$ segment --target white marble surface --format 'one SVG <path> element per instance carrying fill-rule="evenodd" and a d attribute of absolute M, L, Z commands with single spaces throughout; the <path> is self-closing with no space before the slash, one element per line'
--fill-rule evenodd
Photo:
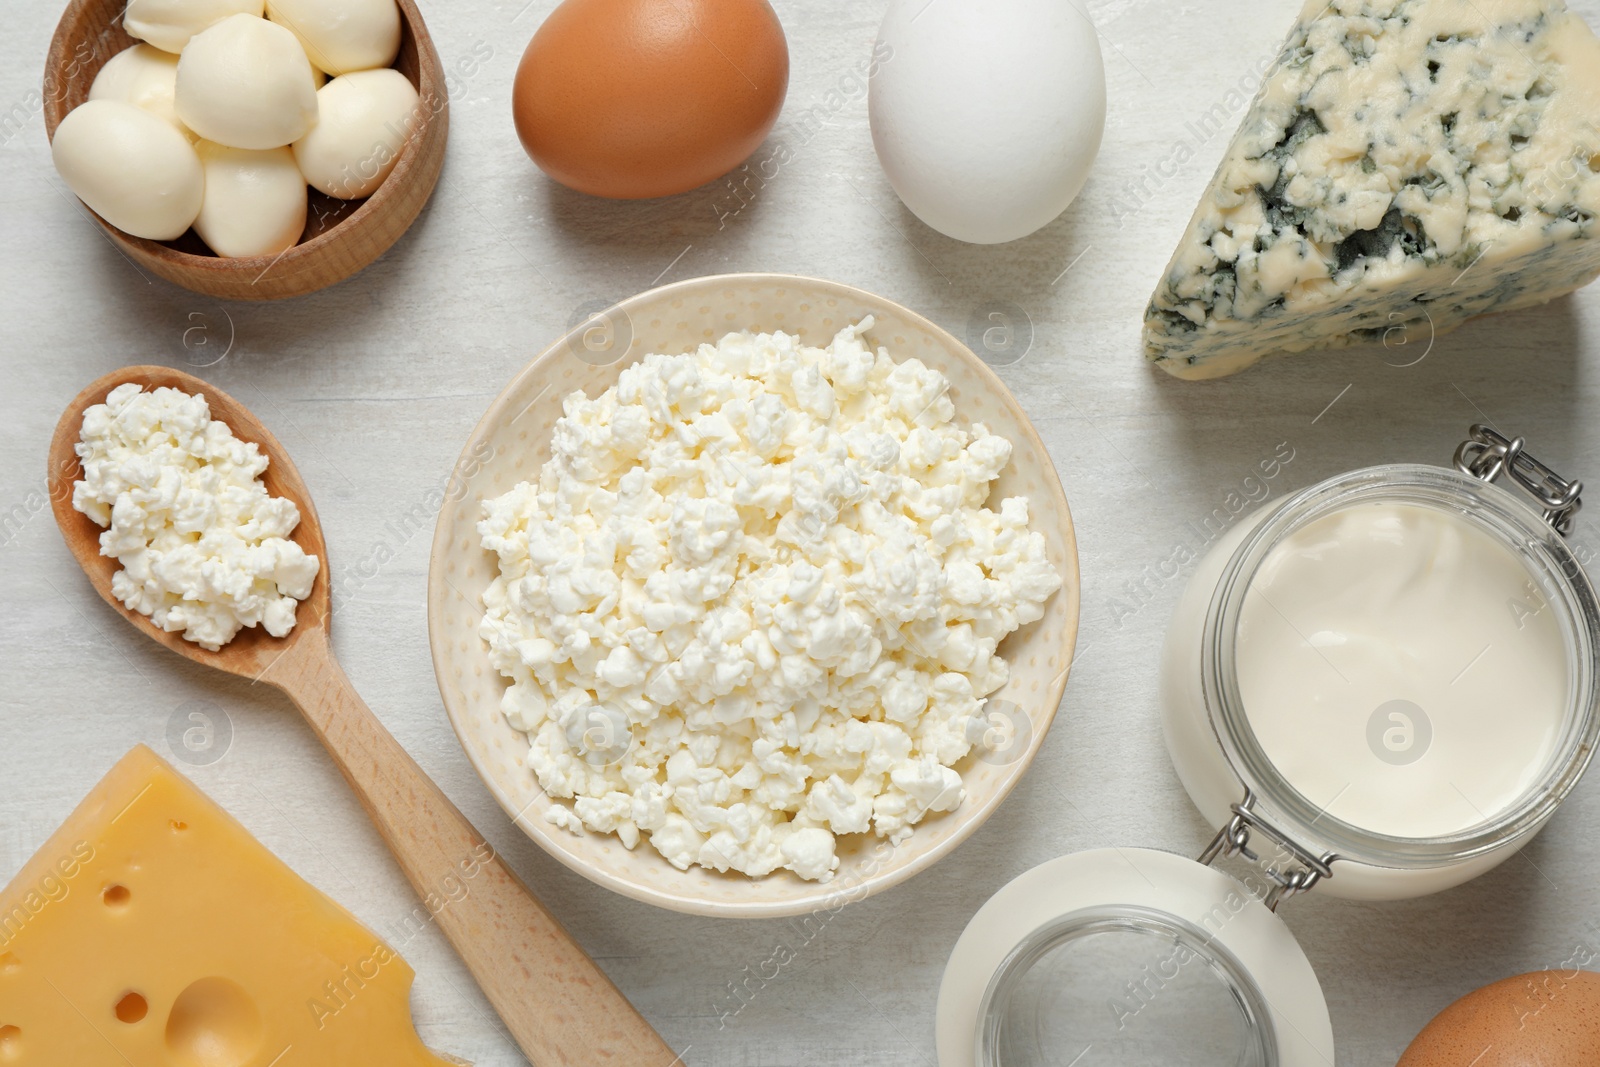
<path fill-rule="evenodd" d="M 457 0 L 425 6 L 446 65 L 487 46 L 493 56 L 455 88 L 448 164 L 430 207 L 400 245 L 355 280 L 303 300 L 268 306 L 218 303 L 143 277 L 101 236 L 54 175 L 34 100 L 59 3 L 8 4 L 0 65 L 4 372 L 0 408 L 0 875 L 9 878 L 119 755 L 141 740 L 166 754 L 168 721 L 196 700 L 228 720 L 232 745 L 220 762 L 186 769 L 275 852 L 381 932 L 413 908 L 412 894 L 352 796 L 292 708 L 273 692 L 191 666 L 137 635 L 93 595 L 56 533 L 42 495 L 47 438 L 64 404 L 89 379 L 132 361 L 191 368 L 252 406 L 294 455 L 323 515 L 336 580 L 364 575 L 336 622 L 336 648 L 354 682 L 396 736 L 548 902 L 673 1046 L 694 1066 L 931 1064 L 936 984 L 952 944 L 970 915 L 1000 884 L 1051 856 L 1096 846 L 1135 843 L 1194 855 L 1209 836 L 1173 774 L 1157 728 L 1154 657 L 1182 579 L 1161 578 L 1162 564 L 1200 541 L 1195 529 L 1282 442 L 1294 451 L 1275 488 L 1298 487 L 1353 467 L 1387 460 L 1444 461 L 1473 420 L 1519 431 L 1556 468 L 1600 479 L 1600 429 L 1593 418 L 1600 353 L 1600 290 L 1462 329 L 1406 368 L 1421 346 L 1296 356 L 1217 384 L 1182 384 L 1144 366 L 1136 344 L 1142 306 L 1227 138 L 1189 133 L 1212 108 L 1238 115 L 1228 95 L 1277 44 L 1299 6 L 1295 0 L 1090 0 L 1102 32 L 1111 107 L 1104 147 L 1083 196 L 1044 232 L 1006 247 L 964 247 L 931 232 L 901 207 L 874 161 L 856 69 L 871 48 L 882 0 L 779 0 L 794 67 L 782 125 L 795 158 L 742 209 L 721 184 L 657 203 L 603 203 L 553 186 L 526 161 L 514 138 L 507 100 L 518 55 L 552 0 Z M 1039 425 L 1074 506 L 1083 570 L 1082 652 L 1042 756 L 1009 802 L 958 852 L 905 886 L 846 909 L 734 1019 L 718 1021 L 728 985 L 767 958 L 787 926 L 687 918 L 622 899 L 557 866 L 509 824 L 475 776 L 446 724 L 430 666 L 423 608 L 430 529 L 406 535 L 398 520 L 442 480 L 489 398 L 584 305 L 688 276 L 743 270 L 806 272 L 859 285 L 917 308 L 957 332 L 990 304 L 1015 305 L 1031 320 L 1031 349 L 1001 373 Z M 1379 906 L 1301 899 L 1282 911 L 1323 980 L 1344 1065 L 1387 1065 L 1438 1008 L 1472 987 L 1600 946 L 1600 786 L 1589 780 L 1523 855 L 1468 886 L 1428 899 Z M 449 946 L 431 929 L 404 949 L 417 971 L 414 1011 L 426 1042 L 488 1066 L 522 1062 Z M 1144 180 L 1142 213 L 1119 223 L 1113 203 Z M 1195 158 L 1166 167 L 1186 137 Z M 1592 515 L 1577 540 L 1600 546 Z M 1600 22 L 1600 0 L 1576 5 Z"/>

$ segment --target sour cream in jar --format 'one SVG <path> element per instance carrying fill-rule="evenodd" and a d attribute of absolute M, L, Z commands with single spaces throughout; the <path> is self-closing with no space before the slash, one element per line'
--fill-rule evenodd
<path fill-rule="evenodd" d="M 1531 788 L 1553 752 L 1569 702 L 1567 646 L 1553 612 L 1523 562 L 1461 516 L 1421 505 L 1389 502 L 1360 504 L 1315 520 L 1277 543 L 1251 579 L 1238 622 L 1235 660 L 1246 717 L 1269 759 L 1309 800 L 1343 822 L 1396 837 L 1427 838 L 1457 833 L 1506 811 Z"/>
<path fill-rule="evenodd" d="M 1161 675 L 1163 729 L 1178 775 L 1203 815 L 1216 828 L 1231 823 L 1242 805 L 1269 854 L 1276 838 L 1323 862 L 1317 893 L 1360 899 L 1409 898 L 1460 884 L 1506 860 L 1538 832 L 1582 774 L 1600 737 L 1600 606 L 1584 569 L 1561 535 L 1532 507 L 1505 489 L 1456 470 L 1406 464 L 1352 471 L 1263 506 L 1221 537 L 1196 566 L 1167 633 Z"/>

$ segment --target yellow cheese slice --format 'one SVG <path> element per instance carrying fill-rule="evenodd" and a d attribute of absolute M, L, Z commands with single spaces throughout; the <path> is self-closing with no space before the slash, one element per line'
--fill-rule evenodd
<path fill-rule="evenodd" d="M 229 815 L 146 747 L 138 746 L 120 761 L 0 895 L 0 1065 L 39 1067 L 436 1067 L 450 1062 L 427 1051 L 414 1031 L 408 1002 L 414 972 L 396 953 L 340 906 L 297 876 Z"/>

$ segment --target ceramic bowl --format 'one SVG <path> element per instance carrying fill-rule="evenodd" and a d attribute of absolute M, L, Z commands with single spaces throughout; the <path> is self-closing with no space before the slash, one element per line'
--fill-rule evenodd
<path fill-rule="evenodd" d="M 430 196 L 442 169 L 448 128 L 448 92 L 440 61 L 414 0 L 397 0 L 402 16 L 401 49 L 395 65 L 418 89 L 424 118 L 416 133 L 405 142 L 395 167 L 376 192 L 365 200 L 338 200 L 311 189 L 306 231 L 297 245 L 277 256 L 219 257 L 206 248 L 192 229 L 175 241 L 159 242 L 129 235 L 83 207 L 136 266 L 187 289 L 222 299 L 261 301 L 298 296 L 330 286 L 357 273 L 379 257 L 409 228 Z M 121 24 L 126 0 L 72 0 L 57 26 L 48 55 L 43 85 L 45 128 L 51 139 L 63 117 L 86 100 L 96 73 L 113 56 L 136 43 Z"/>
<path fill-rule="evenodd" d="M 925 318 L 888 300 L 843 284 L 776 274 L 742 274 L 690 280 L 642 293 L 598 314 L 541 353 L 498 396 L 473 432 L 444 493 L 430 561 L 428 600 L 430 644 L 445 708 L 468 757 L 503 809 L 534 841 L 571 869 L 628 897 L 687 913 L 733 917 L 779 917 L 833 908 L 898 884 L 945 856 L 983 823 L 1021 778 L 1042 742 L 1063 695 L 1076 638 L 1079 603 L 1077 555 L 1072 520 L 1059 478 L 1033 426 L 994 372 L 957 339 Z M 551 803 L 524 762 L 529 744 L 498 708 L 506 683 L 490 664 L 487 646 L 478 634 L 482 594 L 498 571 L 495 557 L 479 545 L 481 502 L 536 476 L 550 455 L 549 437 L 565 396 L 578 389 L 595 396 L 615 383 L 623 367 L 652 352 L 683 353 L 734 330 L 782 330 L 825 346 L 839 329 L 870 314 L 877 320 L 866 338 L 900 360 L 915 356 L 949 377 L 958 423 L 983 422 L 1015 444 L 1012 460 L 995 485 L 990 503 L 1018 494 L 1029 497 L 1031 526 L 1045 535 L 1051 560 L 1065 584 L 1046 604 L 1044 618 L 1015 632 L 999 649 L 1012 668 L 1009 684 L 990 699 L 1014 706 L 1005 744 L 982 759 L 976 753 L 959 764 L 968 796 L 956 810 L 928 817 L 894 849 L 870 834 L 839 838 L 840 867 L 830 883 L 807 882 L 786 871 L 757 879 L 694 868 L 681 873 L 642 840 L 631 852 L 613 835 L 575 834 L 546 822 Z"/>

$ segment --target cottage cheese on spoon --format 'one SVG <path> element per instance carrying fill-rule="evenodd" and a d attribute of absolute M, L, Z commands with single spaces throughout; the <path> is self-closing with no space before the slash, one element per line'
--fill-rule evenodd
<path fill-rule="evenodd" d="M 956 766 L 989 731 L 982 704 L 1009 676 L 995 648 L 1012 630 L 1036 619 L 1061 582 L 1019 496 L 984 507 L 1012 445 L 980 424 L 958 429 L 945 377 L 914 358 L 898 363 L 862 342 L 870 317 L 816 349 L 787 334 L 733 334 L 686 355 L 647 355 L 599 397 L 568 396 L 540 477 L 484 504 L 483 545 L 499 556 L 499 575 L 485 592 L 482 631 L 496 668 L 511 680 L 501 708 L 532 743 L 527 763 L 556 803 L 548 816 L 559 826 L 615 834 L 631 849 L 644 836 L 669 862 L 761 876 L 785 868 L 806 879 L 827 879 L 836 866 L 835 835 L 871 832 L 899 842 L 928 814 L 954 809 L 965 796 Z"/>
<path fill-rule="evenodd" d="M 288 539 L 300 521 L 294 502 L 269 495 L 260 477 L 269 464 L 255 443 L 237 440 L 226 423 L 211 419 L 206 398 L 163 386 L 146 393 L 137 383 L 126 383 L 109 392 L 106 402 L 86 409 L 77 451 L 85 476 L 75 484 L 73 506 L 107 529 L 100 537 L 101 554 L 118 559 L 123 567 L 112 576 L 112 592 L 130 608 L 151 617 L 155 624 L 215 652 L 242 628 L 260 625 L 276 638 L 286 636 L 294 626 L 297 602 L 308 597 L 320 562 Z"/>

